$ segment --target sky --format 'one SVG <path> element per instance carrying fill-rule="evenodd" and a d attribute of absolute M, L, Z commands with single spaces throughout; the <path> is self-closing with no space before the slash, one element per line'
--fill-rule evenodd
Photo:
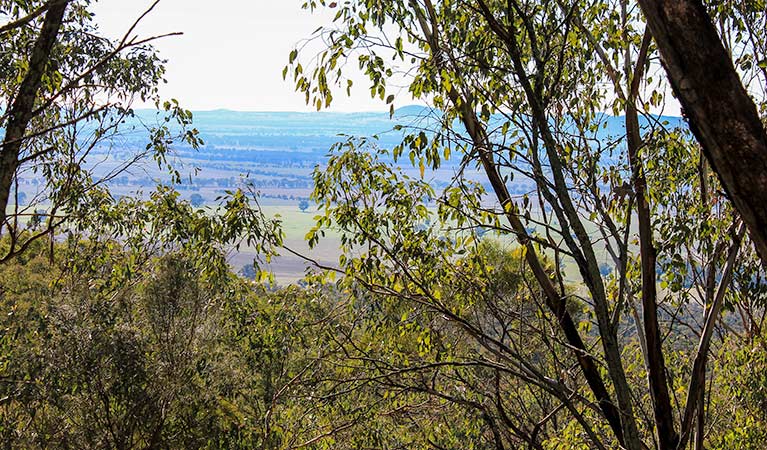
<path fill-rule="evenodd" d="M 161 0 L 152 12 L 140 23 L 135 32 L 140 38 L 173 32 L 184 32 L 182 36 L 171 36 L 154 42 L 162 58 L 168 59 L 166 78 L 168 83 L 162 86 L 160 94 L 166 99 L 175 98 L 187 109 L 198 111 L 220 109 L 243 111 L 315 111 L 314 107 L 306 106 L 304 95 L 296 93 L 291 82 L 282 79 L 282 71 L 288 60 L 289 53 L 298 44 L 310 37 L 319 26 L 332 24 L 333 10 L 320 9 L 312 13 L 300 8 L 304 0 Z M 98 0 L 93 7 L 94 19 L 105 36 L 120 39 L 139 16 L 152 4 L 154 0 Z M 333 102 L 329 110 L 339 112 L 388 111 L 388 106 L 379 100 L 371 99 L 364 76 L 358 73 L 350 75 L 356 84 L 348 98 L 344 88 L 336 89 Z M 666 97 L 668 101 L 664 109 L 651 112 L 679 115 L 679 107 L 668 91 Z M 401 87 L 394 103 L 396 107 L 417 103 Z M 313 50 L 304 53 L 304 62 L 321 47 L 317 42 Z M 138 107 L 153 107 L 153 105 L 134 105 Z"/>
<path fill-rule="evenodd" d="M 304 96 L 295 92 L 291 83 L 282 79 L 282 70 L 288 60 L 289 53 L 296 44 L 309 37 L 320 26 L 331 22 L 333 16 L 325 12 L 314 14 L 300 8 L 304 0 L 162 0 L 135 30 L 137 35 L 145 37 L 179 31 L 184 35 L 164 38 L 155 42 L 162 58 L 168 59 L 166 78 L 168 83 L 161 88 L 161 95 L 166 98 L 176 98 L 185 108 L 193 110 L 227 109 L 245 111 L 309 111 L 313 109 L 305 105 Z M 100 0 L 94 5 L 95 20 L 104 35 L 115 38 L 121 37 L 133 23 L 151 4 L 151 0 Z M 330 110 L 342 112 L 361 111 L 388 111 L 388 105 L 371 99 L 363 83 L 349 99 L 343 90 L 337 92 Z"/>

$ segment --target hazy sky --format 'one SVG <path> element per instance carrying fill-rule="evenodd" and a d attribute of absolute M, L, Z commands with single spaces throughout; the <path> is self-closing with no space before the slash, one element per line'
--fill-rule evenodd
<path fill-rule="evenodd" d="M 165 38 L 155 42 L 163 58 L 168 59 L 166 77 L 169 83 L 163 86 L 161 93 L 166 98 L 176 98 L 187 108 L 192 110 L 227 109 L 250 111 L 314 111 L 304 103 L 304 96 L 294 92 L 292 83 L 283 80 L 281 72 L 287 61 L 289 52 L 301 41 L 309 37 L 319 26 L 331 24 L 333 14 L 326 9 L 312 14 L 300 8 L 304 0 L 163 0 L 141 23 L 136 32 L 142 37 L 179 31 L 185 35 Z M 95 19 L 105 35 L 116 38 L 121 37 L 130 26 L 151 4 L 153 0 L 100 0 L 94 5 Z M 351 77 L 356 81 L 351 97 L 347 97 L 344 89 L 337 89 L 330 111 L 388 111 L 388 106 L 370 98 L 366 80 L 358 74 Z M 414 102 L 405 90 L 394 91 L 397 95 L 395 106 L 400 107 Z M 679 115 L 679 105 L 667 93 L 668 102 L 662 113 Z"/>
<path fill-rule="evenodd" d="M 283 81 L 281 72 L 287 61 L 290 50 L 300 41 L 310 36 L 317 27 L 330 22 L 333 16 L 313 14 L 301 9 L 302 0 L 162 0 L 152 13 L 143 20 L 136 32 L 143 37 L 177 31 L 181 31 L 185 35 L 165 38 L 155 43 L 164 58 L 169 60 L 167 67 L 167 83 L 160 92 L 166 97 L 177 98 L 187 109 L 200 110 L 223 108 L 238 110 L 271 111 L 294 111 L 311 110 L 305 105 L 303 95 L 295 93 L 290 82 Z M 152 2 L 148 0 L 100 0 L 95 5 L 96 21 L 106 36 L 121 37 L 134 21 Z M 363 86 L 349 99 L 340 90 L 335 97 L 333 111 L 353 111 L 388 110 L 387 105 L 371 100 Z"/>

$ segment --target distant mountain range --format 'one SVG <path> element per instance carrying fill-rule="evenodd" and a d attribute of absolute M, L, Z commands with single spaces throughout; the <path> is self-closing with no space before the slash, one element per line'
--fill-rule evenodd
<path fill-rule="evenodd" d="M 193 113 L 193 126 L 199 130 L 206 146 L 196 151 L 182 144 L 176 145 L 174 155 L 185 165 L 202 169 L 192 186 L 209 189 L 212 198 L 216 189 L 230 188 L 243 173 L 257 179 L 260 187 L 276 196 L 306 197 L 312 185 L 311 171 L 326 161 L 330 148 L 347 136 L 367 137 L 378 136 L 378 146 L 388 150 L 401 142 L 405 130 L 395 130 L 396 126 L 413 127 L 417 130 L 433 128 L 435 122 L 441 120 L 439 112 L 421 106 L 412 105 L 397 109 L 391 118 L 388 112 L 335 113 L 329 112 L 241 112 L 226 110 L 200 111 Z M 103 142 L 93 153 L 107 155 L 106 163 L 98 158 L 89 158 L 103 171 L 110 170 L 146 147 L 149 138 L 140 123 L 150 127 L 154 124 L 163 124 L 162 114 L 152 110 L 136 110 L 136 117 L 124 125 L 125 133 L 112 142 Z M 166 177 L 149 163 L 143 172 L 136 171 L 114 180 L 113 185 L 123 186 L 126 193 L 137 186 L 150 187 L 159 178 Z M 625 134 L 624 117 L 604 115 L 598 118 L 601 124 L 596 138 L 605 141 L 618 139 Z M 437 185 L 449 182 L 454 167 L 460 162 L 456 159 L 443 164 L 444 170 L 431 178 Z M 669 116 L 651 117 L 650 120 L 663 122 L 669 128 L 687 128 L 682 118 Z M 32 194 L 36 176 L 26 175 L 24 181 Z M 490 121 L 500 125 L 503 117 L 497 116 Z M 645 126 L 650 122 L 644 117 L 641 124 Z M 456 129 L 460 132 L 460 124 L 456 123 Z"/>
<path fill-rule="evenodd" d="M 402 140 L 403 131 L 393 130 L 398 125 L 425 128 L 439 118 L 439 113 L 423 106 L 411 105 L 398 108 L 392 118 L 388 112 L 335 113 L 331 112 L 243 112 L 227 110 L 194 111 L 194 127 L 198 129 L 206 145 L 200 157 L 207 153 L 212 157 L 224 149 L 248 152 L 276 152 L 275 156 L 303 159 L 311 154 L 324 156 L 332 145 L 343 139 L 342 135 L 351 136 L 377 136 L 380 147 L 391 148 Z M 623 117 L 605 115 L 600 118 L 604 126 L 599 133 L 599 139 L 614 139 L 625 134 Z M 134 133 L 127 133 L 118 145 L 124 147 L 142 146 L 146 144 L 146 135 L 142 130 Z M 140 121 L 150 125 L 160 117 L 155 110 L 137 110 L 136 115 Z M 658 116 L 653 119 L 664 122 L 671 128 L 687 128 L 682 118 L 671 116 Z M 642 125 L 646 127 L 648 120 L 642 117 Z M 304 153 L 303 157 L 286 153 Z M 493 121 L 501 121 L 501 116 L 495 117 Z M 5 133 L 0 128 L 0 138 Z"/>
<path fill-rule="evenodd" d="M 240 151 L 242 158 L 257 152 L 263 157 L 268 155 L 270 160 L 274 157 L 316 161 L 317 156 L 323 157 L 334 143 L 344 139 L 341 135 L 354 136 L 378 136 L 380 147 L 391 148 L 402 140 L 403 131 L 394 131 L 396 125 L 425 127 L 439 119 L 439 114 L 426 107 L 413 105 L 397 109 L 392 119 L 387 112 L 340 113 L 326 112 L 241 112 L 226 110 L 200 111 L 194 113 L 194 125 L 200 133 L 207 146 L 198 156 L 207 159 L 204 155 L 215 157 L 221 150 Z M 625 134 L 624 117 L 604 115 L 600 119 L 603 125 L 598 134 L 599 139 L 615 139 Z M 663 122 L 670 128 L 687 128 L 682 118 L 671 116 L 657 116 L 652 119 Z M 143 110 L 136 113 L 142 120 L 149 121 L 156 115 L 155 111 Z M 648 126 L 648 119 L 641 118 L 642 126 Z M 493 121 L 501 121 L 501 116 L 495 117 Z"/>

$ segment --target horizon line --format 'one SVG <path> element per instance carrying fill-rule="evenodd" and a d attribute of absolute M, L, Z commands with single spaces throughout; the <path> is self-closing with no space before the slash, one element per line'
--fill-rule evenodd
<path fill-rule="evenodd" d="M 243 113 L 272 114 L 305 114 L 309 115 L 316 114 L 337 114 L 341 115 L 364 114 L 389 114 L 389 110 L 356 110 L 350 111 L 306 110 L 302 111 L 298 110 L 272 110 L 266 109 L 262 110 L 248 109 L 234 109 L 223 107 L 222 108 L 206 109 L 187 109 L 193 113 L 211 113 L 220 112 Z M 408 108 L 420 108 L 426 110 L 437 110 L 427 106 L 413 104 L 403 106 L 395 109 L 395 113 L 400 110 Z M 650 116 L 675 118 L 684 119 L 684 117 L 680 115 L 651 113 Z M 143 107 L 141 108 L 134 108 L 135 111 L 162 111 L 162 109 Z M 626 114 L 614 115 L 608 111 L 602 111 L 602 114 L 612 117 L 624 117 Z"/>

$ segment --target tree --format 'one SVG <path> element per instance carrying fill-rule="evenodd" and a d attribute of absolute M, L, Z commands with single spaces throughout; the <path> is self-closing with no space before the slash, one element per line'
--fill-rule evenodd
<path fill-rule="evenodd" d="M 244 265 L 243 265 L 239 272 L 239 274 L 246 278 L 251 280 L 255 280 L 256 279 L 258 274 L 256 269 L 253 264 L 246 264 Z"/>
<path fill-rule="evenodd" d="M 26 248 L 35 240 L 52 235 L 66 224 L 75 224 L 83 217 L 113 201 L 106 186 L 107 182 L 141 159 L 153 157 L 161 168 L 168 171 L 171 179 L 178 179 L 181 175 L 167 163 L 166 156 L 172 142 L 181 142 L 194 148 L 200 143 L 196 130 L 190 128 L 191 114 L 174 102 L 161 102 L 157 88 L 164 74 L 163 62 L 150 44 L 160 36 L 141 38 L 133 34 L 138 22 L 151 12 L 157 0 L 142 14 L 121 39 L 113 41 L 100 36 L 89 9 L 90 2 L 77 0 L 39 0 L 28 2 L 5 0 L 0 3 L 0 11 L 7 20 L 0 27 L 0 64 L 4 68 L 0 72 L 0 102 L 6 106 L 0 115 L 0 127 L 5 129 L 0 149 L 0 233 L 12 237 L 7 254 L 0 255 L 0 261 L 6 261 Z M 88 162 L 98 155 L 102 159 L 114 150 L 104 143 L 127 129 L 146 129 L 146 142 L 137 143 L 136 148 L 144 149 L 118 159 L 125 162 L 107 172 Z M 41 181 L 32 203 L 23 207 L 9 198 L 22 177 L 31 173 Z M 25 233 L 18 221 L 43 204 L 49 209 L 48 221 L 34 234 Z M 131 105 L 138 99 L 154 102 L 163 113 L 158 113 L 155 124 L 150 120 L 137 121 Z M 15 204 L 12 210 L 8 209 L 9 202 Z"/>
<path fill-rule="evenodd" d="M 15 203 L 20 205 L 24 205 L 26 202 L 27 198 L 26 193 L 22 192 L 17 192 L 15 196 Z"/>
<path fill-rule="evenodd" d="M 27 228 L 32 230 L 36 230 L 42 225 L 43 221 L 47 214 L 47 211 L 43 209 L 37 209 L 29 218 L 27 224 Z"/>
<path fill-rule="evenodd" d="M 0 154 L 0 224 L 5 223 L 6 209 L 13 179 L 18 166 L 22 143 L 33 115 L 33 111 L 43 80 L 43 76 L 50 59 L 61 26 L 64 20 L 64 15 L 69 1 L 50 1 L 45 7 L 47 11 L 29 56 L 28 68 L 13 99 L 13 103 L 5 114 L 7 118 L 2 150 Z"/>
<path fill-rule="evenodd" d="M 171 187 L 182 177 L 167 161 L 173 142 L 195 148 L 200 142 L 191 124 L 191 114 L 173 101 L 160 103 L 156 86 L 162 81 L 163 63 L 147 40 L 132 36 L 135 23 L 121 40 L 112 42 L 99 36 L 88 9 L 90 0 L 21 1 L 0 1 L 0 15 L 9 20 L 0 26 L 0 92 L 5 98 L 0 124 L 6 130 L 0 150 L 0 282 L 2 318 L 0 345 L 0 444 L 8 448 L 93 447 L 114 448 L 252 448 L 264 445 L 263 434 L 251 433 L 252 423 L 269 423 L 271 413 L 243 418 L 237 409 L 248 409 L 239 393 L 253 388 L 255 377 L 242 377 L 231 368 L 241 366 L 232 353 L 248 348 L 248 342 L 227 347 L 221 341 L 252 329 L 233 330 L 221 323 L 224 296 L 234 303 L 250 293 L 227 266 L 227 252 L 246 243 L 258 251 L 257 263 L 274 255 L 282 239 L 278 221 L 263 216 L 253 192 L 240 189 L 226 192 L 215 217 L 194 208 Z M 170 186 L 160 185 L 146 198 L 112 197 L 106 183 L 136 161 L 152 156 L 160 168 L 169 172 Z M 86 159 L 108 156 L 119 130 L 142 128 L 146 122 L 147 140 L 136 147 L 142 149 L 111 172 L 98 172 Z M 30 203 L 6 213 L 11 191 L 17 198 L 20 178 L 32 172 L 41 182 Z M 144 116 L 137 120 L 131 106 L 134 99 L 157 101 L 156 126 Z M 286 354 L 277 339 L 264 345 L 267 352 Z M 264 386 L 277 378 L 265 367 Z M 250 311 L 243 322 L 262 315 L 263 311 Z M 28 230 L 18 222 L 29 216 Z M 275 365 L 287 362 L 276 356 Z M 258 412 L 273 406 L 263 403 Z"/>
<path fill-rule="evenodd" d="M 130 449 L 152 447 L 191 448 L 253 448 L 260 441 L 244 439 L 251 423 L 263 423 L 264 416 L 242 418 L 235 409 L 248 407 L 236 393 L 252 388 L 253 373 L 243 379 L 236 368 L 247 344 L 230 345 L 229 334 L 252 333 L 246 325 L 232 328 L 236 321 L 225 308 L 241 304 L 242 298 L 253 295 L 227 265 L 227 250 L 245 241 L 260 248 L 263 223 L 242 193 L 232 195 L 222 209 L 222 216 L 213 217 L 181 200 L 176 192 L 160 189 L 147 201 L 126 198 L 91 219 L 102 227 L 90 227 L 82 234 L 71 233 L 65 241 L 51 244 L 58 258 L 48 258 L 49 249 L 41 240 L 32 240 L 27 250 L 0 266 L 0 308 L 3 312 L 0 329 L 0 445 L 9 448 L 93 447 Z M 7 252 L 12 240 L 7 236 L 0 240 L 0 250 Z M 244 322 L 263 313 L 250 310 Z M 257 333 L 265 333 L 269 327 L 259 327 Z"/>
<path fill-rule="evenodd" d="M 764 38 L 758 35 L 765 25 L 764 5 L 746 2 L 732 5 L 728 8 L 715 14 L 727 30 L 736 29 L 741 35 L 733 42 L 723 43 L 703 3 L 698 0 L 681 0 L 669 1 L 639 0 L 647 23 L 658 46 L 665 68 L 674 91 L 690 121 L 692 131 L 700 143 L 713 170 L 718 174 L 723 187 L 743 218 L 763 261 L 767 263 L 767 169 L 767 133 L 754 101 L 744 86 L 733 64 L 733 49 L 742 52 L 738 57 L 745 76 L 750 72 L 756 75 L 756 85 L 767 83 L 767 54 L 762 44 Z"/>
<path fill-rule="evenodd" d="M 193 193 L 190 198 L 190 202 L 192 206 L 199 207 L 203 205 L 205 201 L 205 199 L 199 194 L 197 193 Z"/>
<path fill-rule="evenodd" d="M 386 87 L 394 73 L 413 74 L 405 81 L 409 95 L 433 105 L 432 115 L 408 128 L 402 144 L 390 150 L 395 159 L 408 157 L 422 179 L 426 169 L 452 163 L 457 174 L 452 186 L 440 193 L 388 167 L 369 142 L 352 140 L 337 147 L 327 169 L 315 172 L 314 199 L 326 210 L 308 239 L 315 244 L 325 228 L 341 229 L 344 255 L 339 264 L 352 284 L 433 309 L 497 353 L 504 354 L 503 369 L 530 383 L 549 388 L 574 425 L 588 435 L 590 447 L 683 448 L 695 431 L 700 437 L 707 424 L 704 398 L 707 361 L 726 298 L 739 295 L 733 280 L 755 255 L 741 223 L 700 162 L 700 153 L 685 130 L 649 113 L 652 105 L 661 106 L 665 82 L 652 76 L 654 51 L 650 34 L 638 26 L 642 17 L 626 2 L 438 2 L 412 0 L 382 4 L 355 1 L 338 7 L 334 27 L 318 34 L 328 43 L 312 68 L 304 70 L 296 50 L 286 71 L 309 102 L 319 108 L 332 102 L 334 85 L 351 86 L 344 76 L 348 61 L 354 59 L 369 78 L 371 94 L 392 105 L 397 98 Z M 469 251 L 458 244 L 453 249 L 444 242 L 471 243 L 459 235 L 439 238 L 438 230 L 486 226 L 516 238 L 534 278 L 534 296 L 544 306 L 580 375 L 571 383 L 530 368 L 528 357 L 473 323 L 460 307 L 445 307 L 454 299 L 441 288 L 455 269 L 454 255 Z M 584 324 L 568 308 L 566 283 L 576 277 L 578 297 L 588 306 Z M 413 231 L 430 216 L 424 205 L 437 202 L 441 224 L 422 234 Z M 532 183 L 533 191 L 517 199 L 510 194 L 509 184 L 522 176 Z M 680 331 L 688 317 L 698 317 L 694 337 Z M 684 386 L 685 404 L 673 403 L 671 386 Z M 478 166 L 486 181 L 479 185 L 464 170 Z M 613 272 L 604 276 L 603 256 L 611 262 Z M 668 370 L 669 360 L 686 368 L 683 372 Z M 598 414 L 582 414 L 589 403 Z M 311 1 L 305 7 L 318 8 L 326 3 Z M 603 110 L 613 110 L 618 118 L 604 115 Z M 546 269 L 549 256 L 553 265 L 552 273 Z M 561 349 L 548 349 L 562 359 Z M 577 274 L 564 268 L 573 264 Z"/>
<path fill-rule="evenodd" d="M 298 206 L 301 211 L 304 212 L 310 207 L 308 200 L 304 199 L 301 199 L 299 202 Z"/>
<path fill-rule="evenodd" d="M 214 366 L 204 362 L 221 331 L 216 325 L 222 310 L 217 284 L 202 282 L 199 272 L 179 254 L 166 256 L 141 267 L 128 276 L 112 263 L 131 266 L 130 255 L 101 243 L 82 242 L 69 248 L 59 249 L 69 257 L 63 265 L 49 265 L 44 247 L 31 248 L 29 253 L 6 264 L 0 272 L 3 288 L 14 288 L 14 295 L 2 298 L 4 310 L 11 302 L 20 315 L 2 321 L 15 338 L 6 342 L 7 333 L 3 333 L 0 358 L 3 362 L 0 413 L 1 445 L 6 448 L 94 447 L 127 449 L 154 446 L 197 448 L 224 433 L 225 421 L 217 420 L 216 411 L 220 404 L 214 394 Z M 112 287 L 90 295 L 85 293 L 88 283 L 112 283 Z M 46 328 L 45 333 L 23 331 L 29 326 Z M 31 389 L 25 380 L 34 379 L 35 388 Z"/>

